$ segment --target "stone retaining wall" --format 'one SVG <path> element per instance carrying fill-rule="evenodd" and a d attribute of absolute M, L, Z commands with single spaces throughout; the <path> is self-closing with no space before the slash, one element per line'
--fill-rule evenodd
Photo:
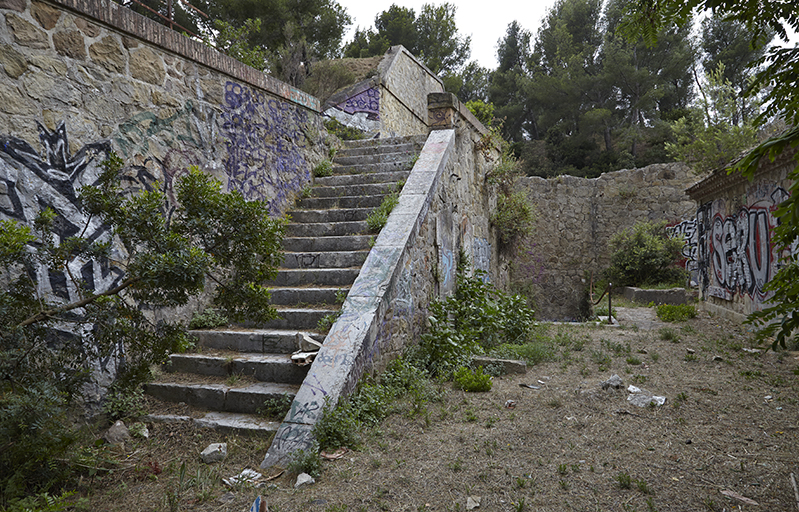
<path fill-rule="evenodd" d="M 281 214 L 311 180 L 310 169 L 326 155 L 318 100 L 108 0 L 0 0 L 0 218 L 30 223 L 40 209 L 49 206 L 63 219 L 63 237 L 80 231 L 85 221 L 75 199 L 79 187 L 95 182 L 101 161 L 113 150 L 124 159 L 126 178 L 133 189 L 160 188 L 174 206 L 174 184 L 193 165 L 222 181 L 225 190 L 241 192 L 245 198 L 265 200 L 274 214 Z M 75 261 L 75 275 L 90 276 L 97 289 L 110 287 L 122 274 L 114 269 Z M 71 300 L 76 292 L 63 274 L 41 280 L 44 291 Z M 109 236 L 99 224 L 89 236 L 94 239 Z"/>
<path fill-rule="evenodd" d="M 608 240 L 612 235 L 641 221 L 666 221 L 675 225 L 694 218 L 695 206 L 683 190 L 697 180 L 686 165 L 678 164 L 655 164 L 642 169 L 626 170 L 606 173 L 595 179 L 561 176 L 549 179 L 530 177 L 520 180 L 520 185 L 535 206 L 537 216 L 534 235 L 514 261 L 513 273 L 515 284 L 527 286 L 535 294 L 537 318 L 545 320 L 572 320 L 582 318 L 587 312 L 586 292 L 592 273 L 596 280 L 601 271 L 608 266 L 610 255 Z M 691 247 L 689 243 L 684 252 L 690 259 Z"/>

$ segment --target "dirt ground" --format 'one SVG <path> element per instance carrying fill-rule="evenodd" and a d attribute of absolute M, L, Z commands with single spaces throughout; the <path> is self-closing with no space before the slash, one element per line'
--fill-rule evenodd
<path fill-rule="evenodd" d="M 177 426 L 151 425 L 151 438 L 127 447 L 118 457 L 125 465 L 85 483 L 91 509 L 109 511 L 197 510 L 246 511 L 258 494 L 266 498 L 270 511 L 454 511 L 471 509 L 493 511 L 728 511 L 737 510 L 792 511 L 799 507 L 790 476 L 799 475 L 797 411 L 797 354 L 790 352 L 749 352 L 753 336 L 741 326 L 700 312 L 699 317 L 677 325 L 657 322 L 652 308 L 619 309 L 622 327 L 548 326 L 549 335 L 558 340 L 558 354 L 553 361 L 529 367 L 526 374 L 496 377 L 489 393 L 466 393 L 441 384 L 442 399 L 411 415 L 406 407 L 366 433 L 364 446 L 335 461 L 325 461 L 318 483 L 295 490 L 288 472 L 266 482 L 277 471 L 266 471 L 260 484 L 226 487 L 219 481 L 249 467 L 257 471 L 269 441 Z M 210 442 L 229 442 L 230 455 L 224 462 L 209 466 L 199 463 L 199 452 Z M 638 407 L 626 401 L 630 384 L 667 399 L 663 406 Z M 603 390 L 599 384 L 616 374 L 623 379 L 624 388 Z M 186 471 L 181 485 L 180 466 L 185 460 Z"/>

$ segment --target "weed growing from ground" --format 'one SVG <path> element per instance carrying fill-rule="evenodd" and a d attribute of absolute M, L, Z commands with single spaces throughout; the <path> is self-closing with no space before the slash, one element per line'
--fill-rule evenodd
<path fill-rule="evenodd" d="M 318 178 L 323 177 L 331 176 L 333 173 L 333 168 L 332 163 L 328 160 L 324 160 L 313 168 L 313 176 Z"/>
<path fill-rule="evenodd" d="M 668 322 L 682 322 L 696 317 L 697 313 L 695 306 L 687 304 L 676 305 L 665 304 L 657 306 L 656 311 L 657 316 L 662 320 Z"/>
<path fill-rule="evenodd" d="M 632 480 L 629 474 L 625 472 L 620 472 L 615 478 L 619 485 L 620 489 L 631 489 L 632 485 Z"/>
<path fill-rule="evenodd" d="M 301 473 L 306 473 L 315 478 L 320 477 L 322 467 L 321 458 L 319 454 L 319 444 L 313 443 L 309 448 L 296 451 L 288 465 L 288 469 L 290 473 L 297 475 Z"/>
<path fill-rule="evenodd" d="M 223 315 L 216 310 L 210 308 L 205 310 L 201 313 L 197 312 L 194 313 L 189 323 L 189 329 L 210 329 L 222 326 L 228 324 L 229 320 L 227 316 Z"/>
<path fill-rule="evenodd" d="M 468 392 L 485 392 L 490 391 L 492 384 L 491 376 L 483 372 L 483 367 L 478 367 L 473 370 L 466 367 L 461 367 L 453 373 L 453 380 L 456 386 L 461 389 Z"/>

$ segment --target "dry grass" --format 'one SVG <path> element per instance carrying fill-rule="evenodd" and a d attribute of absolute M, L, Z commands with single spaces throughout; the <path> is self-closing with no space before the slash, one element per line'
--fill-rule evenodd
<path fill-rule="evenodd" d="M 751 354 L 741 349 L 750 346 L 751 336 L 740 327 L 702 314 L 696 320 L 669 326 L 680 334 L 679 344 L 657 334 L 664 324 L 648 323 L 650 330 L 636 329 L 629 321 L 625 329 L 562 327 L 560 339 L 582 339 L 584 344 L 560 344 L 557 361 L 530 367 L 526 375 L 496 378 L 491 392 L 475 394 L 459 391 L 444 383 L 444 398 L 411 415 L 409 405 L 366 433 L 364 446 L 336 462 L 325 462 L 318 484 L 295 491 L 292 476 L 285 474 L 259 488 L 248 486 L 228 490 L 218 479 L 239 473 L 245 467 L 257 469 L 267 447 L 267 440 L 233 436 L 179 426 L 152 425 L 152 437 L 117 455 L 127 467 L 85 483 L 92 509 L 124 512 L 170 510 L 166 496 L 179 487 L 179 468 L 183 460 L 196 483 L 181 492 L 180 510 L 245 511 L 258 493 L 266 497 L 273 511 L 465 510 L 468 497 L 479 498 L 481 510 L 511 511 L 610 510 L 619 511 L 754 510 L 787 511 L 796 509 L 790 474 L 798 471 L 796 360 L 792 353 Z M 625 391 L 601 391 L 599 383 L 616 373 L 626 382 L 668 398 L 664 407 L 642 409 L 628 404 Z M 199 452 L 210 442 L 228 441 L 231 453 L 225 462 L 208 467 L 199 462 Z M 731 491 L 760 503 L 758 508 L 723 495 L 721 491 Z M 694 360 L 685 360 L 688 347 L 696 351 Z M 521 388 L 518 384 L 535 384 L 542 389 Z M 156 476 L 151 467 L 156 463 L 163 471 Z M 515 409 L 504 407 L 507 400 L 515 401 Z"/>

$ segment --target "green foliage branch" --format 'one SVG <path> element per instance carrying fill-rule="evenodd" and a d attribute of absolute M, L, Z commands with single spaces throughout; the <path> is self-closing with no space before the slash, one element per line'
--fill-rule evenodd
<path fill-rule="evenodd" d="M 214 283 L 213 305 L 230 319 L 264 321 L 277 317 L 267 289 L 260 284 L 276 273 L 285 221 L 271 218 L 264 203 L 246 201 L 239 193 L 222 193 L 221 183 L 194 168 L 176 184 L 177 207 L 173 211 L 161 192 L 147 190 L 131 195 L 122 188 L 122 161 L 112 154 L 95 185 L 81 188 L 78 196 L 87 227 L 98 221 L 111 228 L 109 240 L 88 240 L 85 229 L 76 236 L 55 240 L 56 213 L 48 209 L 42 210 L 31 227 L 12 221 L 0 221 L 0 437 L 0 462 L 0 500 L 7 500 L 30 491 L 45 491 L 62 481 L 60 458 L 75 439 L 67 417 L 80 395 L 81 385 L 90 380 L 93 366 L 104 358 L 118 358 L 120 366 L 114 388 L 118 395 L 148 377 L 150 365 L 163 362 L 168 353 L 185 350 L 190 344 L 183 325 L 177 322 L 155 321 L 146 313 L 156 308 L 181 306 L 205 290 L 208 283 Z M 124 273 L 117 284 L 104 289 L 92 289 L 69 270 L 74 259 L 110 262 Z M 72 303 L 40 294 L 36 279 L 40 269 L 66 272 L 78 295 Z M 124 359 L 118 349 L 124 345 Z"/>

